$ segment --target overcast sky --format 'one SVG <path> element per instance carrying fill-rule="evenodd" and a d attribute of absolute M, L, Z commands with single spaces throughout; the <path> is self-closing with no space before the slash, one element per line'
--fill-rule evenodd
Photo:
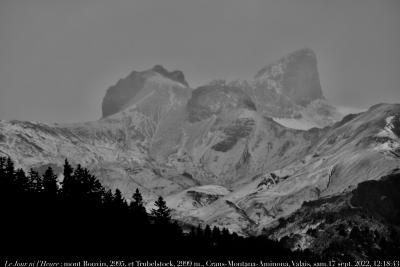
<path fill-rule="evenodd" d="M 316 52 L 323 91 L 328 100 L 337 105 L 359 108 L 365 108 L 379 102 L 400 102 L 400 0 L 354 0 L 350 1 L 298 0 L 287 1 L 279 0 L 195 0 L 124 1 L 110 0 L 0 0 L 0 119 L 32 120 L 50 122 L 68 122 L 94 120 L 101 116 L 101 101 L 108 87 L 132 71 L 147 69 L 158 63 L 169 69 L 179 69 L 183 71 L 190 85 L 195 87 L 216 78 L 234 79 L 250 78 L 263 66 L 299 48 L 310 47 Z"/>

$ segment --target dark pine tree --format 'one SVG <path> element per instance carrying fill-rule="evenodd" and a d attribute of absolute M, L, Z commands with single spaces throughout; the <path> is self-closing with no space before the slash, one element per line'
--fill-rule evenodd
<path fill-rule="evenodd" d="M 129 206 L 129 208 L 135 218 L 135 223 L 141 226 L 138 227 L 142 227 L 149 222 L 148 217 L 148 215 L 144 206 L 143 199 L 138 187 L 132 197 L 132 200 Z"/>
<path fill-rule="evenodd" d="M 14 190 L 15 188 L 14 178 L 15 172 L 14 164 L 10 157 L 8 157 L 5 162 L 4 169 L 4 178 L 5 187 L 6 185 L 9 189 Z"/>
<path fill-rule="evenodd" d="M 169 223 L 171 218 L 171 211 L 167 206 L 165 200 L 160 196 L 156 202 L 155 203 L 156 209 L 152 209 L 151 214 L 154 218 L 155 218 L 156 222 L 163 223 Z"/>
<path fill-rule="evenodd" d="M 43 192 L 46 194 L 51 195 L 53 196 L 57 194 L 58 190 L 57 180 L 57 176 L 54 173 L 52 168 L 50 167 L 48 167 L 43 176 Z"/>
<path fill-rule="evenodd" d="M 4 157 L 0 157 L 0 177 L 4 177 L 4 174 L 6 162 L 7 159 Z"/>
<path fill-rule="evenodd" d="M 220 240 L 221 236 L 221 232 L 219 228 L 215 226 L 214 227 L 212 231 L 212 239 L 216 242 Z"/>
<path fill-rule="evenodd" d="M 42 184 L 42 179 L 37 171 L 30 169 L 28 176 L 29 184 L 28 188 L 29 192 L 33 192 L 38 193 L 42 192 L 42 188 L 43 182 Z"/>
<path fill-rule="evenodd" d="M 82 188 L 82 190 L 86 196 L 86 200 L 91 203 L 96 205 L 100 205 L 102 201 L 102 197 L 105 191 L 105 189 L 104 188 L 96 177 L 90 173 L 88 169 L 84 168 L 82 176 L 80 181 L 80 185 Z"/>
<path fill-rule="evenodd" d="M 200 238 L 202 238 L 204 235 L 203 229 L 202 228 L 200 224 L 199 224 L 196 229 L 196 235 Z"/>
<path fill-rule="evenodd" d="M 67 179 L 71 177 L 73 173 L 73 169 L 71 165 L 70 164 L 67 159 L 65 159 L 63 171 L 64 179 L 67 178 Z"/>
<path fill-rule="evenodd" d="M 11 181 L 13 179 L 14 171 L 15 173 L 14 163 L 9 156 L 6 161 L 5 168 L 4 167 L 5 173 L 5 175 L 10 177 Z"/>
<path fill-rule="evenodd" d="M 15 173 L 15 182 L 17 187 L 17 191 L 22 193 L 23 192 L 27 192 L 29 188 L 29 182 L 28 178 L 23 170 L 24 169 L 17 169 Z"/>
<path fill-rule="evenodd" d="M 103 195 L 103 201 L 102 201 L 104 205 L 105 208 L 110 209 L 111 209 L 114 201 L 114 196 L 111 190 L 109 189 L 105 191 Z"/>
<path fill-rule="evenodd" d="M 62 192 L 65 198 L 66 197 L 71 196 L 73 191 L 73 187 L 74 179 L 73 174 L 74 170 L 70 164 L 69 163 L 67 159 L 65 159 L 64 167 L 63 172 L 62 191 Z"/>
<path fill-rule="evenodd" d="M 124 208 L 126 206 L 126 202 L 122 196 L 122 195 L 121 191 L 117 188 L 115 191 L 113 199 L 114 204 L 116 208 Z"/>
<path fill-rule="evenodd" d="M 144 208 L 143 198 L 138 188 L 137 188 L 135 192 L 132 197 L 132 200 L 130 204 L 130 208 L 134 213 L 139 215 L 140 214 L 146 213 L 145 206 Z"/>
<path fill-rule="evenodd" d="M 212 232 L 210 226 L 208 225 L 207 224 L 204 230 L 204 236 L 206 240 L 211 240 L 212 236 Z"/>
<path fill-rule="evenodd" d="M 132 203 L 134 207 L 143 207 L 143 198 L 138 188 L 136 188 L 136 190 L 132 197 Z"/>

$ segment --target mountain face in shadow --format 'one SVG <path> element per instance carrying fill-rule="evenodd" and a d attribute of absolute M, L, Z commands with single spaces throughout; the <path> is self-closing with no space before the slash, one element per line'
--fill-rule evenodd
<path fill-rule="evenodd" d="M 372 180 L 361 182 L 352 190 L 339 195 L 331 196 L 303 203 L 300 209 L 286 218 L 281 218 L 277 224 L 263 233 L 280 240 L 288 248 L 295 250 L 308 249 L 324 258 L 334 258 L 342 260 L 359 260 L 394 259 L 398 258 L 399 247 L 400 203 L 398 192 L 400 185 L 400 175 L 398 168 L 391 173 L 376 180 Z"/>
<path fill-rule="evenodd" d="M 102 118 L 92 122 L 68 124 L 51 124 L 15 121 L 0 121 L 0 155 L 14 158 L 16 166 L 26 169 L 32 168 L 40 170 L 49 165 L 55 170 L 59 170 L 66 158 L 91 170 L 106 188 L 121 189 L 123 195 L 129 198 L 137 187 L 141 190 L 148 209 L 152 208 L 151 203 L 160 195 L 165 198 L 174 218 L 189 224 L 204 223 L 229 229 L 243 235 L 261 235 L 265 228 L 271 228 L 282 218 L 289 216 L 302 208 L 302 203 L 345 193 L 355 188 L 361 182 L 380 179 L 399 166 L 400 158 L 399 128 L 400 104 L 379 104 L 362 113 L 343 117 L 324 97 L 319 80 L 316 55 L 311 49 L 301 49 L 260 70 L 251 81 L 214 81 L 198 88 L 191 88 L 181 71 L 169 71 L 159 65 L 144 71 L 135 71 L 108 89 L 102 103 Z"/>
<path fill-rule="evenodd" d="M 120 111 L 129 104 L 129 103 L 144 87 L 146 82 L 152 79 L 160 79 L 160 81 L 163 79 L 179 84 L 184 87 L 189 87 L 189 86 L 182 72 L 180 71 L 174 71 L 170 72 L 160 65 L 155 65 L 152 69 L 145 71 L 140 72 L 134 71 L 128 76 L 125 78 L 120 80 L 113 86 L 108 89 L 102 103 L 102 116 L 103 118 L 119 112 Z"/>

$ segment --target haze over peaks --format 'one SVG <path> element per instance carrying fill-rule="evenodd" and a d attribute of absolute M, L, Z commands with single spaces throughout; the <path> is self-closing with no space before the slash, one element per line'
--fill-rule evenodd
<path fill-rule="evenodd" d="M 293 52 L 274 63 L 268 65 L 259 71 L 255 76 L 255 80 L 261 80 L 268 79 L 270 84 L 267 85 L 271 87 L 277 85 L 275 89 L 292 99 L 297 105 L 305 106 L 315 99 L 326 99 L 323 95 L 319 77 L 316 54 L 311 48 L 305 48 Z"/>
<path fill-rule="evenodd" d="M 198 116 L 207 116 L 221 111 L 215 108 L 228 105 L 236 106 L 231 100 L 236 99 L 237 103 L 242 102 L 263 114 L 271 117 L 293 119 L 303 119 L 300 123 L 305 123 L 308 128 L 315 126 L 319 127 L 328 125 L 339 119 L 340 115 L 335 108 L 327 102 L 322 92 L 317 65 L 317 58 L 314 51 L 309 48 L 304 48 L 295 51 L 268 65 L 257 72 L 253 79 L 249 81 L 237 82 L 214 81 L 207 85 L 199 87 L 193 91 L 192 99 L 188 102 L 189 117 Z M 160 65 L 156 65 L 151 69 L 139 72 L 135 71 L 109 88 L 103 100 L 102 107 L 103 118 L 123 110 L 145 98 L 155 94 L 163 94 L 165 90 L 153 91 L 160 86 L 173 87 L 185 87 L 189 89 L 189 85 L 182 71 L 169 71 Z M 194 103 L 198 102 L 199 96 L 203 96 L 200 104 L 203 108 L 200 114 L 194 115 L 193 110 L 196 109 Z M 186 95 L 188 92 L 181 91 Z"/>
<path fill-rule="evenodd" d="M 170 72 L 160 65 L 155 65 L 154 67 L 148 70 L 138 72 L 136 71 L 131 72 L 131 74 L 125 78 L 118 81 L 115 85 L 110 87 L 107 91 L 102 103 L 102 117 L 106 117 L 110 115 L 114 114 L 121 110 L 130 101 L 142 90 L 146 82 L 157 79 L 157 77 L 161 78 L 159 82 L 165 82 L 169 80 L 180 84 L 180 86 L 189 87 L 188 83 L 185 79 L 183 72 L 178 70 Z"/>

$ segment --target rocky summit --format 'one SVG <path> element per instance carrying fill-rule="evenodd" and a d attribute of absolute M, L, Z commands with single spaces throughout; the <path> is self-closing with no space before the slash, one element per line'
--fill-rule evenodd
<path fill-rule="evenodd" d="M 190 87 L 189 86 L 183 74 L 184 73 L 180 71 L 176 71 L 168 72 L 164 67 L 160 65 L 155 65 L 152 69 L 145 71 L 140 72 L 134 71 L 129 75 L 125 78 L 120 80 L 113 86 L 108 89 L 102 103 L 102 118 L 106 117 L 116 113 L 124 109 L 146 85 L 146 82 L 159 79 L 161 81 L 164 79 L 181 85 L 185 87 Z"/>
<path fill-rule="evenodd" d="M 318 99 L 326 99 L 323 95 L 318 72 L 316 56 L 312 49 L 305 48 L 294 52 L 272 64 L 267 66 L 262 69 L 255 75 L 255 79 L 262 84 L 266 85 L 267 88 L 288 97 L 292 102 L 298 105 L 305 106 Z"/>
<path fill-rule="evenodd" d="M 17 167 L 43 169 L 49 165 L 59 171 L 66 157 L 74 164 L 81 164 L 91 169 L 104 185 L 112 189 L 119 188 L 128 199 L 136 188 L 140 189 L 150 210 L 152 201 L 160 195 L 166 199 L 175 219 L 191 224 L 203 223 L 226 227 L 243 235 L 263 234 L 269 229 L 275 229 L 273 236 L 280 238 L 293 227 L 299 235 L 306 231 L 304 224 L 282 224 L 284 219 L 303 215 L 308 209 L 302 204 L 338 196 L 346 197 L 358 184 L 390 174 L 400 166 L 400 104 L 377 104 L 363 113 L 344 116 L 324 97 L 318 74 L 317 57 L 311 49 L 300 49 L 263 68 L 250 81 L 215 81 L 192 89 L 181 71 L 170 71 L 159 65 L 144 71 L 135 71 L 108 89 L 102 103 L 102 118 L 96 121 L 71 124 L 51 124 L 17 121 L 0 121 L 0 156 L 9 156 L 15 160 Z M 327 209 L 333 209 L 335 205 L 326 205 Z"/>

